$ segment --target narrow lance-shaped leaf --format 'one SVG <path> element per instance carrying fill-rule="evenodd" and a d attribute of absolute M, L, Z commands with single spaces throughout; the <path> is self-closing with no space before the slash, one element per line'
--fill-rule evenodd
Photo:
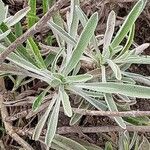
<path fill-rule="evenodd" d="M 113 71 L 115 75 L 118 80 L 121 80 L 122 77 L 120 67 L 119 69 L 118 65 L 116 65 L 113 61 L 108 59 L 107 62 L 109 66 L 110 66 Z"/>
<path fill-rule="evenodd" d="M 68 43 L 72 44 L 73 46 L 76 45 L 76 41 L 74 40 L 72 36 L 69 35 L 66 31 L 56 24 L 54 22 L 50 21 L 48 22 L 48 26 L 56 32 L 60 37 L 64 38 L 64 40 Z"/>
<path fill-rule="evenodd" d="M 57 97 L 57 95 L 55 94 L 52 99 L 52 100 L 49 105 L 46 111 L 38 123 L 35 129 L 32 137 L 34 140 L 38 140 L 39 138 L 45 123 L 49 115 L 52 108 L 56 101 Z"/>
<path fill-rule="evenodd" d="M 134 54 L 138 54 L 137 55 L 142 53 L 145 49 L 147 49 L 150 45 L 149 43 L 145 43 L 139 46 L 132 50 L 136 53 Z"/>
<path fill-rule="evenodd" d="M 62 47 L 58 52 L 54 59 L 52 64 L 51 67 L 52 72 L 55 72 L 57 67 L 57 62 L 62 53 L 64 49 Z"/>
<path fill-rule="evenodd" d="M 93 76 L 88 74 L 83 74 L 83 75 L 69 76 L 68 75 L 65 79 L 67 80 L 65 81 L 71 83 L 76 82 L 85 82 L 92 79 Z"/>
<path fill-rule="evenodd" d="M 133 42 L 135 31 L 135 25 L 134 23 L 130 30 L 129 35 L 127 38 L 127 41 L 124 47 L 119 55 L 121 55 L 125 52 L 128 51 Z"/>
<path fill-rule="evenodd" d="M 111 11 L 108 17 L 107 23 L 106 30 L 104 37 L 103 52 L 104 57 L 106 54 L 107 53 L 109 52 L 109 48 L 114 32 L 115 26 L 116 16 L 114 11 Z"/>
<path fill-rule="evenodd" d="M 79 19 L 80 20 L 83 27 L 85 27 L 88 21 L 88 17 L 86 15 L 78 5 L 76 5 L 75 8 L 77 14 Z M 91 44 L 92 43 L 95 49 L 99 54 L 100 52 L 98 46 L 97 40 L 94 34 L 91 40 Z"/>
<path fill-rule="evenodd" d="M 0 24 L 3 22 L 6 16 L 5 13 L 5 6 L 2 0 L 0 0 Z"/>
<path fill-rule="evenodd" d="M 50 147 L 52 141 L 55 135 L 57 127 L 58 119 L 60 104 L 60 98 L 58 98 L 51 114 L 48 120 L 48 127 L 45 139 L 45 142 L 48 147 Z"/>
<path fill-rule="evenodd" d="M 72 109 L 69 99 L 69 97 L 63 87 L 61 87 L 60 90 L 60 98 L 62 102 L 64 110 L 64 113 L 69 117 L 73 116 L 72 115 Z"/>
<path fill-rule="evenodd" d="M 30 10 L 30 7 L 25 7 L 27 8 L 22 9 L 15 14 L 11 19 L 6 22 L 7 26 L 10 27 L 14 25 L 19 22 L 22 18 L 24 18 Z"/>
<path fill-rule="evenodd" d="M 78 26 L 79 20 L 77 15 L 75 11 L 75 7 L 79 5 L 79 0 L 71 0 L 71 11 L 69 16 L 71 21 L 70 23 L 69 30 L 69 34 L 74 38 L 76 38 Z"/>
<path fill-rule="evenodd" d="M 83 53 L 91 39 L 94 34 L 94 32 L 98 22 L 98 14 L 96 13 L 94 13 L 91 17 L 87 23 L 87 24 L 82 32 L 80 36 L 80 38 L 76 46 L 77 47 L 75 47 L 69 62 L 68 63 L 64 71 L 65 74 L 67 74 L 76 66 L 80 59 Z"/>
<path fill-rule="evenodd" d="M 104 94 L 105 100 L 110 111 L 118 111 L 117 107 L 115 103 L 111 94 Z M 118 125 L 124 129 L 126 129 L 126 125 L 121 117 L 114 117 L 115 121 L 119 124 Z"/>
<path fill-rule="evenodd" d="M 124 63 L 137 64 L 150 64 L 150 56 L 144 55 L 139 56 L 137 55 L 132 55 L 124 59 L 114 60 L 114 63 Z"/>
<path fill-rule="evenodd" d="M 105 150 L 113 150 L 112 144 L 110 142 L 106 142 L 105 146 Z"/>
<path fill-rule="evenodd" d="M 32 27 L 35 23 L 36 21 L 36 0 L 29 0 L 28 3 L 31 9 L 29 12 L 27 17 L 28 21 L 28 28 Z"/>
<path fill-rule="evenodd" d="M 39 68 L 43 69 L 47 67 L 46 66 L 42 57 L 39 49 L 37 45 L 32 38 L 29 38 L 28 41 L 29 44 L 31 49 L 32 49 L 32 51 L 34 55 L 36 61 L 39 67 Z"/>
<path fill-rule="evenodd" d="M 128 33 L 132 26 L 135 22 L 138 17 L 143 9 L 144 9 L 143 6 L 143 0 L 139 0 L 133 8 L 129 14 L 121 27 L 117 33 L 111 44 L 111 47 L 114 48 L 118 46 L 127 34 Z"/>
<path fill-rule="evenodd" d="M 53 140 L 54 143 L 59 145 L 62 149 L 69 150 L 88 150 L 82 146 L 82 145 L 75 141 L 69 138 L 56 134 Z"/>
<path fill-rule="evenodd" d="M 76 84 L 70 85 L 70 88 L 82 88 L 95 91 L 99 92 L 110 93 L 116 93 L 132 97 L 145 98 L 150 98 L 150 87 L 143 86 L 137 85 L 126 84 L 118 83 L 109 82 L 105 83 L 88 83 L 78 84 L 80 83 Z"/>
<path fill-rule="evenodd" d="M 1 40 L 7 36 L 11 31 L 12 30 L 8 30 L 5 32 L 0 34 L 0 40 Z"/>
<path fill-rule="evenodd" d="M 34 101 L 32 107 L 33 111 L 36 111 L 40 106 L 42 102 L 42 101 L 44 98 L 46 94 L 50 88 L 49 86 L 48 88 L 43 91 Z"/>

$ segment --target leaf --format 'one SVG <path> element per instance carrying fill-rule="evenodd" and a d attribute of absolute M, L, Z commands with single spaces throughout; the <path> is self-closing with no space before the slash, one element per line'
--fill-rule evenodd
<path fill-rule="evenodd" d="M 49 105 L 46 111 L 36 126 L 36 127 L 33 134 L 32 138 L 35 140 L 38 140 L 39 138 L 45 123 L 49 115 L 52 108 L 56 101 L 57 97 L 57 95 L 55 94 L 52 99 L 52 100 Z"/>
<path fill-rule="evenodd" d="M 57 62 L 59 58 L 64 50 L 65 49 L 61 48 L 56 55 L 52 63 L 51 68 L 52 72 L 55 72 L 57 69 Z"/>
<path fill-rule="evenodd" d="M 110 111 L 118 111 L 117 107 L 115 103 L 111 94 L 104 94 L 105 100 Z M 114 117 L 115 121 L 119 124 L 118 125 L 124 129 L 126 129 L 126 124 L 125 124 L 123 119 L 121 118 L 123 117 Z"/>
<path fill-rule="evenodd" d="M 6 22 L 7 26 L 10 27 L 14 25 L 19 22 L 22 18 L 24 18 L 30 10 L 30 7 L 25 7 L 27 8 L 22 9 L 15 14 L 11 19 Z"/>
<path fill-rule="evenodd" d="M 83 75 L 69 76 L 68 75 L 65 79 L 67 83 L 71 83 L 80 82 L 85 82 L 92 79 L 93 76 L 89 74 L 83 74 Z"/>
<path fill-rule="evenodd" d="M 140 56 L 134 55 L 132 55 L 124 59 L 114 60 L 115 63 L 124 63 L 137 64 L 150 64 L 150 56 L 144 55 Z"/>
<path fill-rule="evenodd" d="M 6 16 L 6 13 L 5 15 L 6 11 L 6 8 L 2 0 L 0 0 L 0 24 L 3 22 Z"/>
<path fill-rule="evenodd" d="M 66 31 L 56 24 L 54 22 L 50 21 L 48 22 L 48 26 L 52 29 L 61 37 L 68 43 L 69 43 L 74 46 L 76 45 L 76 41 L 73 39 L 74 38 L 70 36 Z"/>
<path fill-rule="evenodd" d="M 116 16 L 114 11 L 111 11 L 108 17 L 106 29 L 104 37 L 103 52 L 104 57 L 106 54 L 107 52 L 108 54 L 110 44 L 114 33 L 115 26 Z"/>
<path fill-rule="evenodd" d="M 98 83 L 97 82 L 95 83 L 87 83 L 79 84 L 81 83 L 71 85 L 68 87 L 73 88 L 77 88 L 81 89 L 82 88 L 95 91 L 99 92 L 110 93 L 115 93 L 124 95 L 132 97 L 145 98 L 150 98 L 150 87 L 143 86 L 137 85 L 126 84 L 118 83 L 109 82 L 105 83 L 100 83 L 102 82 Z"/>
<path fill-rule="evenodd" d="M 81 139 L 76 139 L 77 142 L 81 144 L 88 150 L 104 150 L 102 148 L 94 144 L 88 142 Z"/>
<path fill-rule="evenodd" d="M 144 84 L 150 86 L 150 79 L 149 79 L 145 76 L 139 74 L 128 72 L 122 72 L 123 75 L 131 78 L 136 81 Z"/>
<path fill-rule="evenodd" d="M 69 29 L 69 33 L 75 40 L 77 33 L 77 32 L 79 21 L 78 17 L 75 11 L 75 7 L 79 5 L 79 0 L 71 0 L 71 6 L 70 4 L 71 10 L 69 17 L 70 21 Z"/>
<path fill-rule="evenodd" d="M 20 55 L 27 60 L 34 64 L 35 64 L 29 53 L 28 53 L 26 49 L 23 45 L 19 45 L 17 48 L 17 51 L 15 51 L 19 53 L 19 55 Z M 10 32 L 10 34 L 8 34 L 8 36 L 6 38 L 9 43 L 7 44 L 10 44 L 16 40 L 18 38 L 12 33 L 14 32 Z M 3 31 L 1 32 L 5 32 L 9 30 L 9 29 L 5 23 L 3 23 L 0 25 L 0 29 Z"/>
<path fill-rule="evenodd" d="M 49 0 L 43 0 L 42 3 L 43 12 L 44 14 L 48 11 L 49 7 Z"/>
<path fill-rule="evenodd" d="M 129 50 L 130 47 L 133 43 L 135 32 L 135 24 L 133 24 L 133 26 L 131 28 L 129 32 L 129 36 L 127 37 L 127 41 L 124 47 L 119 55 L 121 55 L 125 52 Z"/>
<path fill-rule="evenodd" d="M 45 142 L 48 147 L 52 146 L 51 145 L 51 143 L 55 135 L 57 127 L 58 119 L 60 104 L 60 98 L 58 98 L 51 114 L 48 120 L 48 128 L 46 133 Z"/>
<path fill-rule="evenodd" d="M 36 15 L 36 0 L 29 0 L 28 3 L 28 4 L 30 7 L 31 8 L 28 14 L 27 18 L 28 24 L 28 28 L 32 27 L 36 22 L 37 18 Z"/>
<path fill-rule="evenodd" d="M 109 66 L 110 66 L 114 73 L 116 77 L 116 79 L 121 80 L 122 78 L 121 71 L 119 67 L 118 68 L 118 64 L 117 66 L 112 60 L 107 59 L 107 62 Z"/>
<path fill-rule="evenodd" d="M 21 67 L 32 72 L 34 72 L 34 73 L 36 77 L 36 74 L 40 75 L 42 80 L 47 82 L 49 85 L 50 81 L 51 83 L 52 75 L 46 73 L 46 70 L 43 71 L 38 68 L 28 61 L 19 56 L 14 53 L 11 53 L 7 58 L 8 60 Z M 1 52 L 3 51 L 5 47 L 2 47 L 0 44 L 0 52 Z M 44 77 L 46 78 L 42 78 L 42 76 Z"/>
<path fill-rule="evenodd" d="M 21 23 L 22 22 L 19 22 L 15 24 L 15 33 L 16 37 L 18 37 L 22 35 L 23 33 L 23 29 Z"/>
<path fill-rule="evenodd" d="M 110 142 L 106 142 L 105 146 L 105 150 L 113 150 L 113 148 Z"/>
<path fill-rule="evenodd" d="M 140 54 L 146 49 L 150 46 L 150 43 L 145 43 L 139 46 L 132 50 L 136 52 L 134 53 L 138 55 L 139 54 Z"/>
<path fill-rule="evenodd" d="M 46 68 L 44 61 L 42 57 L 39 49 L 37 45 L 32 38 L 29 38 L 28 41 L 28 43 L 34 55 L 36 61 L 39 67 L 39 68 L 43 69 Z"/>
<path fill-rule="evenodd" d="M 53 142 L 59 146 L 64 150 L 88 150 L 82 146 L 82 145 L 75 141 L 69 138 L 67 138 L 63 136 L 56 134 L 53 140 Z"/>
<path fill-rule="evenodd" d="M 126 19 L 121 27 L 117 33 L 111 44 L 112 49 L 113 48 L 118 46 L 127 34 L 133 25 L 140 14 L 144 8 L 143 7 L 143 0 L 139 0 L 128 15 Z"/>
<path fill-rule="evenodd" d="M 87 24 L 82 32 L 80 36 L 80 38 L 76 46 L 77 47 L 75 47 L 69 62 L 68 63 L 64 71 L 64 75 L 65 73 L 66 75 L 72 71 L 72 69 L 76 66 L 80 59 L 84 51 L 88 45 L 88 44 L 90 41 L 93 35 L 98 22 L 98 14 L 96 13 L 94 13 L 91 17 L 87 23 Z"/>
<path fill-rule="evenodd" d="M 12 30 L 8 30 L 5 32 L 0 34 L 0 40 L 1 40 L 7 36 L 11 31 Z"/>
<path fill-rule="evenodd" d="M 88 21 L 88 17 L 86 15 L 78 5 L 76 5 L 75 8 L 76 14 L 77 12 L 78 17 L 81 22 L 82 26 L 85 27 Z M 91 40 L 91 42 L 93 45 L 95 49 L 99 54 L 100 52 L 98 47 L 98 43 L 96 38 L 95 35 L 94 35 Z"/>
<path fill-rule="evenodd" d="M 63 106 L 64 110 L 64 113 L 69 117 L 73 116 L 72 115 L 72 108 L 70 104 L 69 97 L 65 91 L 64 88 L 60 88 L 60 92 L 59 90 L 60 94 L 60 98 L 62 101 Z"/>
<path fill-rule="evenodd" d="M 32 107 L 33 111 L 36 111 L 40 106 L 42 102 L 42 101 L 44 98 L 46 94 L 50 88 L 50 87 L 46 88 L 34 101 Z"/>

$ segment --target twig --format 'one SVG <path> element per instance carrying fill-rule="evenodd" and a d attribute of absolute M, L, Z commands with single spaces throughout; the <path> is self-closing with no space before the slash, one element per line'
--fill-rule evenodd
<path fill-rule="evenodd" d="M 2 150 L 6 150 L 2 140 L 0 140 L 0 149 Z"/>
<path fill-rule="evenodd" d="M 73 112 L 79 114 L 83 115 L 96 116 L 101 116 L 116 117 L 126 117 L 130 116 L 134 117 L 141 116 L 150 116 L 150 111 L 124 111 L 120 112 L 114 111 L 100 111 L 88 110 L 84 109 L 72 108 Z M 11 116 L 8 116 L 6 119 L 6 121 L 14 121 L 20 118 L 27 117 L 28 119 L 40 112 L 44 109 L 46 109 L 47 106 L 49 102 L 47 102 L 40 106 L 40 108 L 35 112 L 34 113 L 31 109 L 20 112 Z M 61 106 L 60 111 L 62 111 L 63 113 L 64 110 Z"/>
<path fill-rule="evenodd" d="M 73 108 L 73 110 L 74 112 L 82 115 L 97 116 L 104 116 L 115 117 L 119 117 L 117 116 L 121 117 L 134 116 L 132 117 L 141 116 L 150 116 L 150 111 L 124 111 L 120 112 L 116 111 L 99 111 L 89 110 L 83 109 Z"/>
<path fill-rule="evenodd" d="M 8 114 L 7 109 L 3 103 L 3 96 L 2 92 L 4 91 L 4 82 L 2 78 L 0 80 L 0 84 L 2 89 L 0 90 L 2 90 L 0 94 L 0 105 L 1 115 L 5 128 L 6 132 L 19 144 L 25 149 L 29 150 L 33 150 L 33 148 L 26 142 L 16 133 L 15 132 L 12 127 L 11 123 L 6 122 L 5 119 L 7 116 L 8 118 Z"/>
<path fill-rule="evenodd" d="M 12 43 L 10 45 L 7 49 L 0 54 L 0 64 L 2 64 L 2 63 L 11 52 L 15 51 L 15 50 L 18 46 L 24 42 L 31 36 L 32 36 L 38 32 L 44 27 L 55 12 L 59 10 L 70 1 L 68 0 L 59 0 L 59 1 L 55 3 L 43 17 L 33 26 L 28 30 L 21 36 L 18 38 Z"/>
<path fill-rule="evenodd" d="M 142 132 L 142 133 L 146 132 L 150 132 L 150 127 L 148 126 L 127 126 L 126 129 L 124 129 L 118 126 L 99 126 L 97 127 L 79 127 L 82 132 L 85 133 L 96 133 L 111 132 L 121 132 L 126 130 L 132 132 Z M 57 129 L 57 133 L 60 134 L 64 134 L 75 133 L 79 132 L 73 127 L 69 127 L 65 126 L 67 127 L 60 127 Z M 33 128 L 27 129 L 23 129 L 25 130 L 19 129 L 17 127 L 16 132 L 19 134 L 23 136 L 26 135 L 28 136 L 33 134 L 34 129 Z M 45 135 L 46 134 L 46 130 L 43 130 L 42 135 Z"/>

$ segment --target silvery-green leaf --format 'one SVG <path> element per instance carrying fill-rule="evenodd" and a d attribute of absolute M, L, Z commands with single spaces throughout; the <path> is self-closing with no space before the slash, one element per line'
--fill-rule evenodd
<path fill-rule="evenodd" d="M 70 6 L 71 8 L 69 17 L 70 19 L 69 31 L 70 35 L 74 38 L 76 38 L 78 26 L 79 20 L 77 15 L 75 11 L 75 7 L 79 5 L 79 0 L 71 0 L 71 5 Z"/>
<path fill-rule="evenodd" d="M 144 8 L 143 7 L 143 0 L 139 0 L 128 15 L 126 19 L 121 27 L 117 33 L 111 44 L 112 49 L 113 48 L 118 46 L 127 34 L 132 26 L 135 22 L 138 17 Z"/>
<path fill-rule="evenodd" d="M 87 22 L 88 22 L 88 17 L 86 15 L 78 5 L 77 4 L 75 9 L 80 21 L 81 21 L 82 26 L 85 27 Z M 94 35 L 91 40 L 91 42 L 93 45 L 95 50 L 99 53 L 100 53 L 98 46 L 98 43 L 96 38 L 95 35 Z"/>
<path fill-rule="evenodd" d="M 48 75 L 44 72 L 46 71 L 43 71 L 38 68 L 34 65 L 28 61 L 14 53 L 11 53 L 7 58 L 8 60 L 21 67 L 32 72 L 36 73 L 38 75 L 43 76 L 45 77 L 44 81 L 46 80 L 47 83 L 51 83 L 50 82 L 52 78 L 50 77 L 52 77 L 49 73 Z M 2 52 L 5 48 L 5 46 L 4 48 L 1 44 L 0 47 L 0 52 Z"/>
<path fill-rule="evenodd" d="M 93 76 L 88 74 L 83 74 L 83 75 L 69 76 L 68 75 L 65 79 L 67 80 L 65 81 L 71 83 L 78 82 L 85 82 L 92 79 Z"/>
<path fill-rule="evenodd" d="M 150 98 L 150 87 L 149 87 L 138 85 L 125 84 L 119 83 L 108 82 L 106 83 L 97 82 L 93 83 L 87 83 L 79 84 L 81 83 L 70 85 L 68 86 L 71 88 L 77 88 L 81 89 L 81 88 L 95 91 L 99 92 L 110 93 L 116 93 L 132 97 L 145 98 Z"/>
<path fill-rule="evenodd" d="M 69 117 L 73 116 L 72 115 L 72 109 L 69 99 L 69 97 L 63 87 L 59 89 L 61 90 L 59 91 L 60 93 L 60 98 L 62 102 L 64 110 L 64 113 Z"/>
<path fill-rule="evenodd" d="M 52 72 L 55 72 L 57 69 L 57 62 L 62 53 L 64 49 L 62 48 L 61 48 L 56 55 L 52 63 L 51 68 Z"/>
<path fill-rule="evenodd" d="M 4 4 L 2 0 L 0 0 L 0 24 L 3 22 L 6 16 L 6 9 Z"/>
<path fill-rule="evenodd" d="M 78 42 L 77 43 L 76 47 L 75 47 L 71 57 L 64 71 L 65 74 L 71 73 L 69 72 L 72 71 L 72 69 L 76 66 L 80 59 L 84 51 L 88 45 L 93 35 L 98 22 L 98 14 L 96 13 L 94 13 L 90 18 L 86 25 L 81 34 Z"/>
<path fill-rule="evenodd" d="M 105 100 L 110 111 L 118 111 L 117 107 L 114 100 L 113 99 L 112 95 L 110 94 L 104 94 Z M 119 124 L 118 125 L 124 129 L 126 129 L 126 124 L 125 124 L 123 119 L 121 118 L 123 117 L 114 117 L 115 121 Z"/>
<path fill-rule="evenodd" d="M 82 145 L 75 141 L 69 138 L 56 134 L 54 137 L 53 142 L 54 143 L 58 145 L 63 149 L 61 150 L 88 150 L 82 146 Z"/>
<path fill-rule="evenodd" d="M 69 34 L 63 29 L 59 26 L 53 22 L 51 21 L 49 21 L 48 24 L 50 28 L 51 28 L 61 37 L 68 43 L 69 43 L 74 46 L 76 45 L 76 41 L 72 38 L 74 37 L 69 36 L 71 35 Z"/>
<path fill-rule="evenodd" d="M 145 76 L 139 74 L 128 72 L 122 72 L 123 75 L 131 78 L 136 81 L 144 84 L 150 86 L 150 79 L 149 79 Z"/>
<path fill-rule="evenodd" d="M 5 32 L 0 34 L 0 40 L 1 40 L 7 36 L 11 31 L 12 30 L 8 30 Z"/>
<path fill-rule="evenodd" d="M 121 80 L 122 77 L 120 67 L 119 69 L 118 65 L 116 65 L 113 61 L 108 59 L 107 62 L 109 66 L 110 66 L 113 71 L 115 75 L 118 80 Z"/>
<path fill-rule="evenodd" d="M 46 69 L 46 66 L 42 57 L 39 49 L 37 45 L 33 39 L 31 38 L 29 38 L 28 41 L 28 43 L 32 51 L 36 61 L 39 67 L 39 68 L 44 69 Z"/>
<path fill-rule="evenodd" d="M 125 45 L 120 54 L 120 55 L 129 50 L 130 47 L 133 43 L 133 41 L 135 33 L 135 24 L 133 24 L 133 26 L 131 28 L 129 32 L 129 36 L 127 37 L 127 41 Z"/>
<path fill-rule="evenodd" d="M 60 105 L 60 99 L 58 96 L 58 99 L 57 99 L 53 109 L 50 116 L 49 117 L 48 122 L 48 126 L 47 124 L 48 128 L 46 133 L 45 142 L 48 147 L 52 146 L 51 145 L 51 143 L 56 133 L 57 126 L 58 120 L 59 111 Z"/>
<path fill-rule="evenodd" d="M 120 59 L 120 58 L 117 60 L 118 59 L 114 60 L 114 63 L 123 63 L 138 64 L 150 64 L 150 56 L 144 55 L 139 56 L 137 55 L 130 55 L 130 56 L 124 59 Z"/>
<path fill-rule="evenodd" d="M 42 102 L 42 101 L 44 98 L 46 94 L 50 88 L 50 87 L 46 88 L 34 101 L 32 107 L 33 111 L 36 111 L 40 106 Z"/>
<path fill-rule="evenodd" d="M 120 45 L 116 47 L 112 49 L 110 46 L 111 49 L 110 52 L 111 57 L 115 55 L 116 53 L 120 52 L 123 48 L 124 47 Z"/>
<path fill-rule="evenodd" d="M 39 138 L 45 123 L 46 123 L 46 121 L 54 104 L 55 104 L 57 97 L 57 95 L 54 95 L 51 102 L 50 103 L 46 111 L 36 126 L 36 127 L 33 134 L 32 138 L 35 140 L 38 140 Z"/>
<path fill-rule="evenodd" d="M 114 32 L 115 26 L 116 16 L 114 11 L 111 11 L 108 17 L 106 29 L 104 37 L 103 52 L 104 57 L 106 55 L 108 54 L 105 54 L 109 52 L 109 48 Z"/>
<path fill-rule="evenodd" d="M 146 49 L 150 46 L 150 44 L 149 43 L 145 43 L 139 46 L 132 50 L 136 53 L 134 54 L 140 54 Z"/>
<path fill-rule="evenodd" d="M 10 27 L 14 25 L 20 21 L 21 19 L 25 17 L 30 10 L 30 7 L 25 7 L 27 8 L 22 9 L 15 14 L 11 19 L 6 22 L 8 23 L 6 23 L 8 27 Z"/>

